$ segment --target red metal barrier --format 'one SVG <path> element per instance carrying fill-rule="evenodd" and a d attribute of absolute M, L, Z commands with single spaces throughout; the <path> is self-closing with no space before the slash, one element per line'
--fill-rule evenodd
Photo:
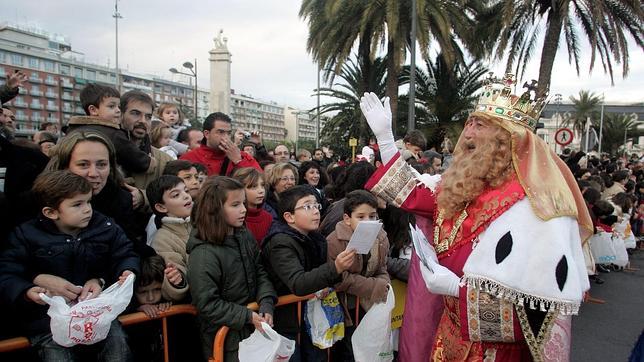
<path fill-rule="evenodd" d="M 192 305 L 186 304 L 181 305 L 174 305 L 164 312 L 160 312 L 158 317 L 152 318 L 148 317 L 144 312 L 138 312 L 120 316 L 119 320 L 123 326 L 127 326 L 147 322 L 153 320 L 161 319 L 162 321 L 163 346 L 164 350 L 164 361 L 169 362 L 168 343 L 168 339 L 167 318 L 175 315 L 186 314 L 195 315 L 198 313 Z M 14 351 L 30 347 L 30 343 L 28 339 L 24 337 L 18 337 L 0 341 L 0 353 Z"/>

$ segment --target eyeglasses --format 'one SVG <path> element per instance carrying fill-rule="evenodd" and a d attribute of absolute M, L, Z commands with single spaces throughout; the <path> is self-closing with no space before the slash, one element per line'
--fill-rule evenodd
<path fill-rule="evenodd" d="M 313 203 L 311 204 L 307 204 L 297 207 L 293 208 L 295 209 L 293 210 L 302 209 L 307 212 L 310 212 L 314 210 L 321 210 L 322 206 L 321 204 L 317 203 Z"/>
<path fill-rule="evenodd" d="M 281 180 L 279 181 L 286 182 L 291 181 L 295 182 L 297 180 L 293 177 L 289 177 L 285 176 L 278 179 Z"/>

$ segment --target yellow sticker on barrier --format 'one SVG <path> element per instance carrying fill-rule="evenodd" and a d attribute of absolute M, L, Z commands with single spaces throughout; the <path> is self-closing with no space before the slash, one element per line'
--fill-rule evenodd
<path fill-rule="evenodd" d="M 397 329 L 401 327 L 403 318 L 405 302 L 407 290 L 407 283 L 401 281 L 396 279 L 392 279 L 391 284 L 393 288 L 395 297 L 395 305 L 392 311 L 391 324 L 391 329 Z"/>

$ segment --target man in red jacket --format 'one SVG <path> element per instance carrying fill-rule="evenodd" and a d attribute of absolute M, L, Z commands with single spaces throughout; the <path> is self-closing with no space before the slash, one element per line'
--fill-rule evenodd
<path fill-rule="evenodd" d="M 232 131 L 231 118 L 227 115 L 220 112 L 210 113 L 203 123 L 203 133 L 204 137 L 199 148 L 189 151 L 179 158 L 204 165 L 208 171 L 208 175 L 220 175 L 227 176 L 231 174 L 234 169 L 248 167 L 252 167 L 262 171 L 260 166 L 254 158 L 245 152 L 240 150 L 231 139 Z"/>

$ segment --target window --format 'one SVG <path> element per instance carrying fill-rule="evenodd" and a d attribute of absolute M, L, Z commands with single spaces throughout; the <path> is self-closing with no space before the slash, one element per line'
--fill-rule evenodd
<path fill-rule="evenodd" d="M 64 75 L 71 75 L 70 65 L 65 65 L 61 64 L 60 67 L 60 73 Z"/>
<path fill-rule="evenodd" d="M 74 76 L 78 78 L 82 78 L 83 76 L 83 69 L 81 68 L 75 67 L 74 70 Z"/>
<path fill-rule="evenodd" d="M 11 61 L 13 65 L 17 65 L 22 66 L 23 60 L 21 55 L 17 54 L 11 54 Z"/>
<path fill-rule="evenodd" d="M 2 51 L 0 51 L 0 62 L 3 63 L 4 63 L 6 56 L 6 52 Z"/>
<path fill-rule="evenodd" d="M 92 70 L 87 70 L 86 75 L 87 73 L 87 79 L 93 81 L 97 80 L 96 79 L 96 72 Z"/>
<path fill-rule="evenodd" d="M 46 82 L 49 84 L 55 84 L 56 81 L 55 80 L 53 76 L 51 75 L 47 75 Z"/>
<path fill-rule="evenodd" d="M 43 61 L 44 65 L 45 71 L 52 72 L 56 71 L 55 70 L 55 66 L 54 62 L 46 60 Z"/>
<path fill-rule="evenodd" d="M 39 65 L 40 65 L 39 59 L 35 58 L 29 58 L 29 66 L 30 68 L 39 69 Z"/>
<path fill-rule="evenodd" d="M 47 107 L 56 107 L 57 105 L 55 100 L 48 100 L 47 103 Z"/>
<path fill-rule="evenodd" d="M 107 81 L 108 79 L 108 74 L 104 72 L 100 72 L 98 75 L 98 80 L 101 81 Z"/>

